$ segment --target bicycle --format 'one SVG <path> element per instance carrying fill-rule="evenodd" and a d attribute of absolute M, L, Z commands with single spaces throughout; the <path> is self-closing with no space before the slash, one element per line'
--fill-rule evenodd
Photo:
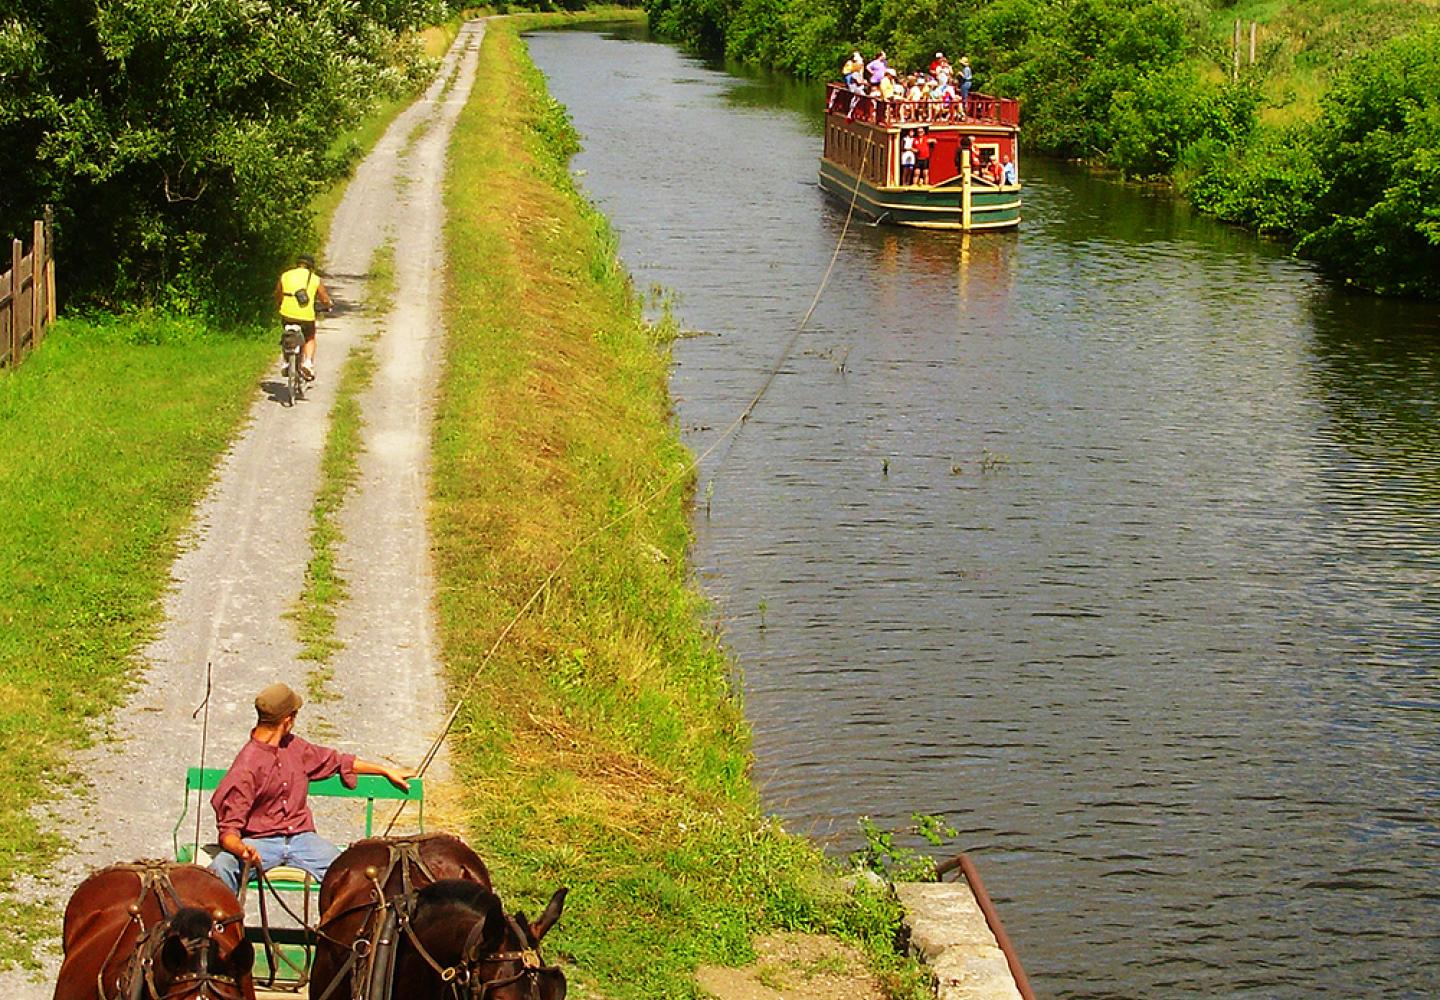
<path fill-rule="evenodd" d="M 301 364 L 301 353 L 305 340 L 302 327 L 298 323 L 284 322 L 281 343 L 285 362 L 284 366 L 288 390 L 288 405 L 293 407 L 298 399 L 304 399 L 305 387 L 305 380 Z"/>

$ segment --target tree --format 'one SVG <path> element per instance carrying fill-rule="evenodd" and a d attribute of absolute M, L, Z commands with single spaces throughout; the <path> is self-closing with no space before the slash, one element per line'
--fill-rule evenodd
<path fill-rule="evenodd" d="M 401 33 L 441 13 L 436 0 L 107 0 L 30 0 L 0 24 L 0 166 L 8 182 L 19 177 L 20 198 L 6 200 L 4 223 L 12 228 L 46 201 L 57 206 L 58 249 L 71 291 L 105 304 L 145 300 L 183 309 L 209 308 L 251 294 L 278 254 L 308 236 L 307 203 L 315 191 L 343 173 L 349 156 L 328 150 L 335 134 L 354 122 L 381 92 L 397 90 L 417 66 L 417 53 L 400 45 Z"/>

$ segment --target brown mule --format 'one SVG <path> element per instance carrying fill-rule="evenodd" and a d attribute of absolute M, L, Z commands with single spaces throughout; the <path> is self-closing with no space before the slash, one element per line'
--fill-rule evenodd
<path fill-rule="evenodd" d="M 320 892 L 321 921 L 310 985 L 311 1000 L 424 1000 L 428 998 L 503 1000 L 563 1000 L 566 988 L 563 972 L 540 961 L 538 942 L 560 916 L 566 890 L 557 891 L 541 918 L 532 925 L 521 915 L 508 916 L 490 886 L 489 874 L 479 856 L 453 835 L 432 834 L 416 837 L 360 840 L 332 863 Z"/>
<path fill-rule="evenodd" d="M 255 1000 L 252 977 L 253 949 L 244 936 L 243 912 L 234 894 L 212 873 L 196 866 L 163 861 L 111 865 L 92 874 L 79 885 L 66 907 L 63 926 L 63 958 L 54 995 L 55 1000 L 184 1000 L 191 997 L 218 1000 Z"/>

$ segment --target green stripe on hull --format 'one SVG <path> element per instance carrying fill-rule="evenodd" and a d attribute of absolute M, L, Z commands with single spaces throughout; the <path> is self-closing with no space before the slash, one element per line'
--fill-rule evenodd
<path fill-rule="evenodd" d="M 857 211 L 869 218 L 895 224 L 933 228 L 961 229 L 960 188 L 956 186 L 937 188 L 915 187 L 877 187 L 822 158 L 820 169 L 821 188 L 848 206 L 853 198 Z M 1019 224 L 1021 216 L 1020 190 L 996 190 L 972 188 L 971 229 L 1009 228 Z"/>

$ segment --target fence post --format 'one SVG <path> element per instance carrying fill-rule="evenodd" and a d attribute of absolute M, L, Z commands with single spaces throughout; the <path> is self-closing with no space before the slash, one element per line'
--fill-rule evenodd
<path fill-rule="evenodd" d="M 10 326 L 9 363 L 12 369 L 18 366 L 23 338 L 19 306 L 21 289 L 20 271 L 23 258 L 22 243 L 19 239 L 12 239 L 11 284 L 11 299 L 9 308 Z"/>
<path fill-rule="evenodd" d="M 1250 27 L 1249 60 L 1249 65 L 1253 67 L 1256 63 L 1257 51 L 1257 22 L 1252 21 Z"/>
<path fill-rule="evenodd" d="M 1238 82 L 1240 67 L 1240 53 L 1242 24 L 1241 20 L 1237 18 L 1235 22 L 1232 44 L 1232 83 Z"/>
<path fill-rule="evenodd" d="M 46 291 L 47 323 L 53 323 L 57 316 L 55 277 L 54 231 L 54 219 L 53 206 L 46 204 L 44 212 L 44 220 L 46 239 L 46 267 L 45 271 Z"/>
<path fill-rule="evenodd" d="M 33 224 L 32 233 L 31 271 L 32 275 L 31 318 L 31 351 L 37 349 L 43 337 L 44 329 L 46 296 L 43 284 L 45 252 L 45 234 L 42 221 L 36 220 Z"/>

